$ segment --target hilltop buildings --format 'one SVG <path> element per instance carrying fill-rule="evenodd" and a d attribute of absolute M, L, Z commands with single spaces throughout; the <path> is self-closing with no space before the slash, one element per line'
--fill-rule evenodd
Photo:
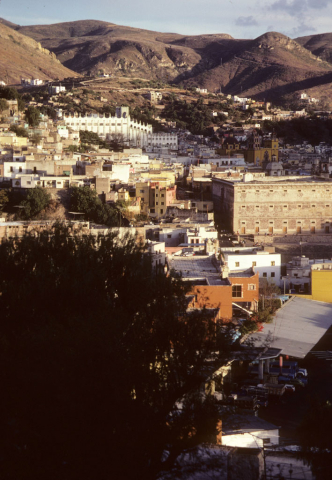
<path fill-rule="evenodd" d="M 129 111 L 129 107 L 117 107 L 115 117 L 97 114 L 75 115 L 62 116 L 66 126 L 70 127 L 73 131 L 85 130 L 93 132 L 105 138 L 113 139 L 114 138 L 123 141 L 125 145 L 140 147 L 148 145 L 148 134 L 152 134 L 152 126 L 137 121 L 131 118 Z"/>

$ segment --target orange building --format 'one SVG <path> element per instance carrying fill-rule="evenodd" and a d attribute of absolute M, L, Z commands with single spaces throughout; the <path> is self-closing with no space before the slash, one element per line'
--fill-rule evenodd
<path fill-rule="evenodd" d="M 198 308 L 219 309 L 218 318 L 221 319 L 230 320 L 233 316 L 233 306 L 247 310 L 256 311 L 258 306 L 259 294 L 259 274 L 252 271 L 252 269 L 242 272 L 230 273 L 225 269 L 221 271 L 219 263 L 214 256 L 200 256 L 185 257 L 179 256 L 173 257 L 169 262 L 169 266 L 182 275 L 183 280 L 190 281 L 193 285 L 192 293 L 193 297 L 192 307 Z"/>

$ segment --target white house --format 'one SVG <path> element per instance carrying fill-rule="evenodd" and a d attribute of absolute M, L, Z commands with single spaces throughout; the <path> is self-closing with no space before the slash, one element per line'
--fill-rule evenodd
<path fill-rule="evenodd" d="M 58 85 L 60 86 L 55 85 L 52 85 L 49 90 L 50 90 L 51 95 L 52 94 L 58 94 L 62 92 L 64 92 L 66 91 L 66 87 L 64 86 Z"/>
<path fill-rule="evenodd" d="M 253 268 L 254 272 L 259 274 L 259 280 L 265 279 L 269 282 L 274 284 L 280 287 L 283 286 L 283 281 L 281 277 L 281 254 L 258 250 L 242 250 L 239 248 L 232 252 L 225 250 L 223 252 L 224 262 L 229 268 L 231 272 L 241 271 Z"/>

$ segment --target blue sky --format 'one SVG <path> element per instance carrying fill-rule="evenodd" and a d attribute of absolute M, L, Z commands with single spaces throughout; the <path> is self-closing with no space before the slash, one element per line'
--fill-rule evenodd
<path fill-rule="evenodd" d="M 117 0 L 81 0 L 77 2 L 62 0 L 53 1 L 45 0 L 0 0 L 0 16 L 14 23 L 25 25 L 47 24 L 61 22 L 89 19 L 109 21 L 113 23 L 163 32 L 173 32 L 192 35 L 198 34 L 227 33 L 236 38 L 254 38 L 268 31 L 277 31 L 292 37 L 328 32 L 332 31 L 331 21 L 332 15 L 332 0 L 189 0 L 129 0 L 125 2 Z"/>

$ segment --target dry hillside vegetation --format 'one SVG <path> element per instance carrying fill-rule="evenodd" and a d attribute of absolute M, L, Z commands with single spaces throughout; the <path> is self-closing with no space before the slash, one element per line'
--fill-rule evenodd
<path fill-rule="evenodd" d="M 306 91 L 313 96 L 319 97 L 330 94 L 330 86 L 332 79 L 332 65 L 328 62 L 329 58 L 317 58 L 317 52 L 312 49 L 313 53 L 299 43 L 277 32 L 269 32 L 253 40 L 235 39 L 227 34 L 217 34 L 188 36 L 172 33 L 163 33 L 117 25 L 107 22 L 92 20 L 47 25 L 13 26 L 18 31 L 33 38 L 55 54 L 64 66 L 82 74 L 103 72 L 112 74 L 118 77 L 136 77 L 151 80 L 159 79 L 168 82 L 182 83 L 186 85 L 198 85 L 212 92 L 219 90 L 227 94 L 240 94 L 273 101 L 291 96 L 301 91 Z"/>
<path fill-rule="evenodd" d="M 0 23 L 0 79 L 8 83 L 19 83 L 22 77 L 46 79 L 53 79 L 57 78 L 61 79 L 67 77 L 78 76 L 78 74 L 63 66 L 53 53 L 42 47 L 40 43 L 14 30 L 3 23 Z"/>

